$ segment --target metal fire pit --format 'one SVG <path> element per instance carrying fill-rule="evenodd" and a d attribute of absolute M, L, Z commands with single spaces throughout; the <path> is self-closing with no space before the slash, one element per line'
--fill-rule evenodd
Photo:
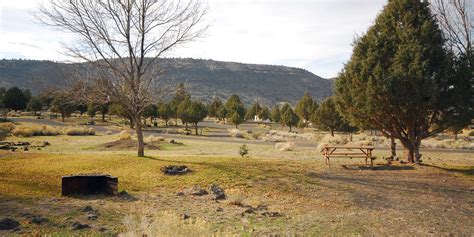
<path fill-rule="evenodd" d="M 118 178 L 110 175 L 102 174 L 77 174 L 79 175 L 62 176 L 62 196 L 75 195 L 95 195 L 99 194 L 112 195 L 118 195 Z"/>

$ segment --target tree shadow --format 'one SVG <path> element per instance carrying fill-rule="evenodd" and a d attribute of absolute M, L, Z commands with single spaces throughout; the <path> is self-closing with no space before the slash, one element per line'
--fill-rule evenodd
<path fill-rule="evenodd" d="M 434 165 L 426 164 L 421 164 L 419 165 L 433 168 L 448 172 L 457 173 L 468 176 L 474 176 L 474 167 L 466 167 L 465 169 L 459 168 L 448 168 Z"/>
<path fill-rule="evenodd" d="M 389 165 L 383 164 L 385 165 L 374 165 L 373 167 L 369 166 L 361 165 L 341 165 L 341 167 L 347 170 L 365 170 L 384 171 L 393 171 L 408 170 L 412 170 L 416 169 L 412 166 L 397 166 Z"/>

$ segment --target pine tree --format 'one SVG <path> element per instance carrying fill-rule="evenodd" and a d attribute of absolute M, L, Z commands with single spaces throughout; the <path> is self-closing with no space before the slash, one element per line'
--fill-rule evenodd
<path fill-rule="evenodd" d="M 456 123 L 458 118 L 467 113 L 472 113 L 459 98 L 469 98 L 471 87 L 459 84 L 466 80 L 459 80 L 450 74 L 452 64 L 449 56 L 444 47 L 445 42 L 427 1 L 411 0 L 391 0 L 384 8 L 366 34 L 356 41 L 351 59 L 345 66 L 335 83 L 335 93 L 337 97 L 338 110 L 355 125 L 363 128 L 373 126 L 389 137 L 399 139 L 406 150 L 408 162 L 420 162 L 420 156 L 419 148 L 422 140 L 443 131 Z"/>

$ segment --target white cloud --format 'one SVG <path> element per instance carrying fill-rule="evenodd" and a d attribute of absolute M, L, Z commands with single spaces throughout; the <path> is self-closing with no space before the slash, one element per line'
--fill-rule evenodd
<path fill-rule="evenodd" d="M 177 49 L 167 56 L 191 57 L 251 63 L 274 64 L 301 67 L 323 77 L 334 77 L 340 70 L 344 62 L 349 59 L 352 49 L 351 45 L 354 35 L 363 33 L 373 21 L 386 0 L 208 0 L 210 9 L 209 19 L 211 26 L 205 38 Z M 37 59 L 66 60 L 64 56 L 59 53 L 61 50 L 60 41 L 68 42 L 72 36 L 53 31 L 44 26 L 35 23 L 31 13 L 37 6 L 40 1 L 30 0 L 12 1 L 0 0 L 0 58 L 19 57 Z"/>

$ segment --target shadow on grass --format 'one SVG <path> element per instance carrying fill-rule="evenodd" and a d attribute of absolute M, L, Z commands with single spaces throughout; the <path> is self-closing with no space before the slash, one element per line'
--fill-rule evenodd
<path fill-rule="evenodd" d="M 341 165 L 342 167 L 343 168 L 347 170 L 365 170 L 384 171 L 392 171 L 409 170 L 413 170 L 416 169 L 412 166 L 403 166 L 383 165 L 374 165 L 373 167 L 360 165 Z"/>
<path fill-rule="evenodd" d="M 433 165 L 427 164 L 421 164 L 421 166 L 424 166 L 433 168 L 449 172 L 462 174 L 463 175 L 470 176 L 474 176 L 474 167 L 468 167 L 450 168 Z"/>

